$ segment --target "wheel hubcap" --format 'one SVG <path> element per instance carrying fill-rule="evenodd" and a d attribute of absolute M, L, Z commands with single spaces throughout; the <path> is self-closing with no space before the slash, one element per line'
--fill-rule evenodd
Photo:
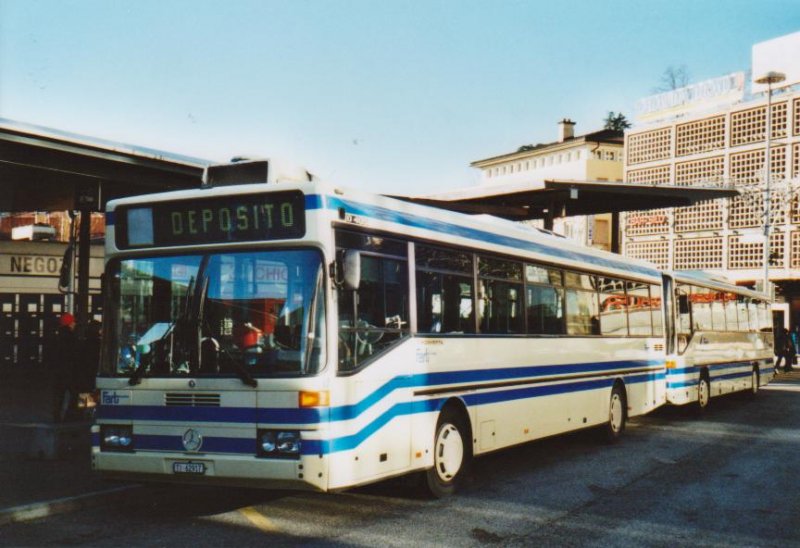
<path fill-rule="evenodd" d="M 701 407 L 705 407 L 708 402 L 708 385 L 705 379 L 701 379 L 698 389 L 699 393 L 698 394 L 698 400 Z"/>
<path fill-rule="evenodd" d="M 435 467 L 437 474 L 442 481 L 446 482 L 450 481 L 456 476 L 462 465 L 464 452 L 464 446 L 462 438 L 457 428 L 453 425 L 448 423 L 443 425 L 440 429 L 437 437 L 435 449 Z"/>
<path fill-rule="evenodd" d="M 620 396 L 614 392 L 611 399 L 610 410 L 610 421 L 611 429 L 615 432 L 619 432 L 621 429 L 623 415 L 622 402 Z"/>

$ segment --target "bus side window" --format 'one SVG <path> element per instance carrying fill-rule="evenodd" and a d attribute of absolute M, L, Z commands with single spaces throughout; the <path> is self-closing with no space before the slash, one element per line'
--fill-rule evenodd
<path fill-rule="evenodd" d="M 475 333 L 473 258 L 472 254 L 460 251 L 431 247 L 419 244 L 415 246 L 415 251 L 417 294 L 417 328 L 420 333 Z"/>
<path fill-rule="evenodd" d="M 522 297 L 523 289 L 522 278 L 523 274 L 522 263 L 481 256 L 478 261 L 478 291 L 479 299 L 478 303 L 479 325 L 482 333 L 505 334 L 519 334 L 525 332 L 524 317 L 522 311 Z"/>

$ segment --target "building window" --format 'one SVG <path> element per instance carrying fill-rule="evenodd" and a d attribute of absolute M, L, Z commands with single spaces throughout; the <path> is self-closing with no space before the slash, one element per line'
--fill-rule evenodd
<path fill-rule="evenodd" d="M 676 128 L 676 156 L 683 156 L 711 151 L 723 149 L 725 145 L 725 116 L 723 115 L 678 125 Z"/>
<path fill-rule="evenodd" d="M 628 154 L 628 164 L 631 165 L 669 158 L 671 156 L 672 144 L 672 128 L 668 127 L 632 135 L 626 138 Z"/>

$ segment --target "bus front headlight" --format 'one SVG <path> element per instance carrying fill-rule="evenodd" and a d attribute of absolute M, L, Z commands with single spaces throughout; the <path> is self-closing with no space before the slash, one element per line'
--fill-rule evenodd
<path fill-rule="evenodd" d="M 280 453 L 289 454 L 299 454 L 300 448 L 300 436 L 298 431 L 289 431 L 287 432 L 279 432 L 277 438 L 277 448 Z"/>
<path fill-rule="evenodd" d="M 117 451 L 128 452 L 134 449 L 133 445 L 132 426 L 128 425 L 100 425 L 100 446 L 102 451 Z"/>
<path fill-rule="evenodd" d="M 267 430 L 266 429 L 257 431 L 257 456 L 263 458 L 299 458 L 300 454 L 301 440 L 300 431 Z"/>
<path fill-rule="evenodd" d="M 260 442 L 260 450 L 264 453 L 271 453 L 275 451 L 276 447 L 276 436 L 274 431 L 262 431 L 260 435 L 259 444 Z"/>

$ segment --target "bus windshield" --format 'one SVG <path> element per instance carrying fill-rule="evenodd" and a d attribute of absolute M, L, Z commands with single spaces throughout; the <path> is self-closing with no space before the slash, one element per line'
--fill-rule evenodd
<path fill-rule="evenodd" d="M 321 254 L 313 250 L 281 250 L 130 258 L 116 261 L 109 267 L 113 285 L 107 337 L 108 347 L 100 374 L 130 377 L 132 381 L 145 377 L 204 376 L 239 377 L 250 383 L 253 377 L 314 375 L 325 363 L 323 274 Z"/>

